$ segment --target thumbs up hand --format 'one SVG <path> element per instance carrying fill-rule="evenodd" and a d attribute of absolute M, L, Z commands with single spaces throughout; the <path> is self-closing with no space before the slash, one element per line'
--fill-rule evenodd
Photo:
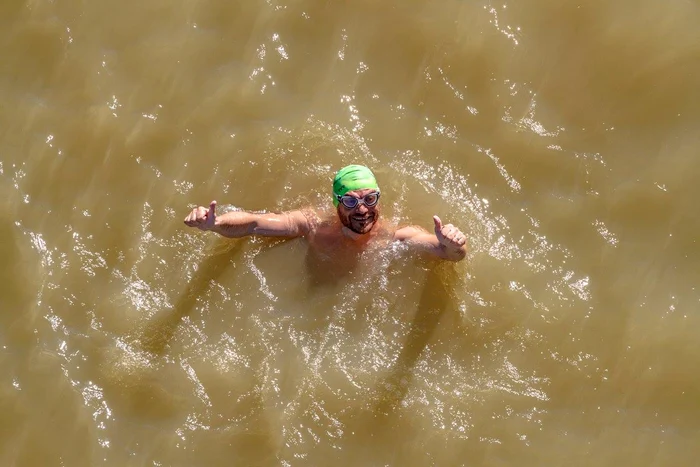
<path fill-rule="evenodd" d="M 216 218 L 216 201 L 212 201 L 208 209 L 206 207 L 200 206 L 192 210 L 184 220 L 184 222 L 187 226 L 199 228 L 201 230 L 210 230 L 214 227 Z"/>
<path fill-rule="evenodd" d="M 434 216 L 433 218 L 435 225 L 435 234 L 441 245 L 451 249 L 462 249 L 466 243 L 466 236 L 456 227 L 451 224 L 443 225 L 441 220 L 438 216 Z"/>

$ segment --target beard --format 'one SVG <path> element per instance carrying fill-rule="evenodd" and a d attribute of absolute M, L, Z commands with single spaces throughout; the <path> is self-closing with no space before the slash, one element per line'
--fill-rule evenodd
<path fill-rule="evenodd" d="M 342 224 L 352 231 L 358 234 L 365 234 L 370 232 L 377 221 L 379 214 L 377 210 L 374 210 L 363 214 L 354 213 L 356 214 L 342 214 L 339 216 Z"/>

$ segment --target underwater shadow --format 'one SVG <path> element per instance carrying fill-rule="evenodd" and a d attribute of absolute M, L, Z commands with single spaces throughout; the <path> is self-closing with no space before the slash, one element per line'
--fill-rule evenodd
<path fill-rule="evenodd" d="M 440 322 L 449 310 L 455 310 L 453 293 L 456 271 L 453 264 L 439 264 L 430 268 L 418 302 L 416 313 L 411 323 L 409 332 L 400 354 L 389 375 L 379 386 L 374 413 L 378 415 L 390 415 L 404 399 L 411 384 L 414 370 L 416 363 L 424 351 Z"/>
<path fill-rule="evenodd" d="M 455 288 L 457 272 L 453 263 L 432 263 L 429 268 L 419 296 L 415 313 L 399 355 L 386 376 L 378 381 L 372 394 L 367 402 L 355 410 L 346 423 L 346 431 L 352 434 L 353 442 L 364 445 L 363 450 L 351 453 L 354 465 L 365 465 L 370 458 L 374 462 L 377 458 L 382 459 L 381 464 L 393 465 L 396 461 L 396 453 L 404 450 L 405 440 L 401 433 L 407 426 L 401 422 L 401 406 L 406 397 L 413 382 L 416 365 L 426 349 L 441 322 L 456 312 L 456 297 L 452 294 Z"/>
<path fill-rule="evenodd" d="M 172 309 L 162 312 L 147 324 L 139 339 L 141 350 L 160 356 L 164 353 L 183 319 L 191 314 L 195 308 L 197 300 L 205 294 L 211 282 L 220 278 L 223 274 L 239 257 L 246 241 L 232 241 L 228 239 L 218 239 L 183 291 Z"/>

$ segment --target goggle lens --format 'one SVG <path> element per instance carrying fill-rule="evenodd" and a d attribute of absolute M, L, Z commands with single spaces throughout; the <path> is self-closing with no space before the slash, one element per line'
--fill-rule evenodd
<path fill-rule="evenodd" d="M 373 192 L 368 194 L 361 198 L 357 198 L 350 196 L 344 196 L 340 197 L 340 200 L 345 207 L 349 209 L 352 209 L 358 206 L 359 202 L 369 207 L 373 207 L 378 203 L 379 197 L 379 192 Z"/>

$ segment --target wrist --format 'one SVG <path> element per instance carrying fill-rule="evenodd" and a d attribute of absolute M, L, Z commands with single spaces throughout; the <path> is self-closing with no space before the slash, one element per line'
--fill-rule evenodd
<path fill-rule="evenodd" d="M 206 230 L 216 233 L 221 234 L 222 232 L 222 221 L 221 216 L 217 216 L 214 220 L 214 222 L 206 225 Z"/>

